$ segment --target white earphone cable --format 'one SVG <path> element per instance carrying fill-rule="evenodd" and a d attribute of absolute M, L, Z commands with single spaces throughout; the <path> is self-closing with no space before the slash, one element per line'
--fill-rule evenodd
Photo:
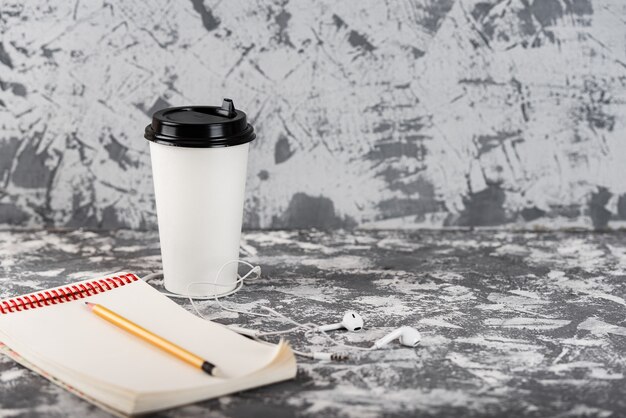
<path fill-rule="evenodd" d="M 162 291 L 162 294 L 174 298 L 181 298 L 188 299 L 195 313 L 201 318 L 206 319 L 197 306 L 194 300 L 212 300 L 216 302 L 220 308 L 226 311 L 247 315 L 270 318 L 277 317 L 292 324 L 293 326 L 283 330 L 262 332 L 264 331 L 256 331 L 253 337 L 256 341 L 267 343 L 258 337 L 265 336 L 273 336 L 291 333 L 303 329 L 305 330 L 305 335 L 315 332 L 318 332 L 334 345 L 338 347 L 363 351 L 370 351 L 376 349 L 376 345 L 369 348 L 351 345 L 338 341 L 332 337 L 325 331 L 320 329 L 320 325 L 313 323 L 301 323 L 269 307 L 261 306 L 260 308 L 270 313 L 263 313 L 237 310 L 224 305 L 220 298 L 232 295 L 238 292 L 243 286 L 245 280 L 254 280 L 260 277 L 260 268 L 242 260 L 234 259 L 223 264 L 218 271 L 213 282 L 203 281 L 192 282 L 187 285 L 187 295 L 174 294 L 170 292 Z M 237 278 L 234 282 L 235 288 L 223 293 L 206 296 L 190 295 L 190 288 L 195 285 L 209 284 L 215 286 L 231 287 L 233 283 L 218 283 L 220 277 L 225 267 L 234 263 L 241 264 L 248 266 L 251 269 L 241 277 L 237 272 Z M 303 351 L 293 350 L 296 354 L 307 357 L 325 359 L 329 356 L 341 356 L 334 354 L 301 352 Z M 146 282 L 163 276 L 162 272 L 148 274 L 142 278 Z M 254 277 L 250 278 L 251 274 L 256 274 Z"/>
<path fill-rule="evenodd" d="M 218 271 L 213 282 L 191 282 L 187 287 L 187 293 L 189 294 L 190 289 L 193 285 L 206 284 L 211 284 L 214 286 L 232 286 L 232 283 L 226 284 L 217 283 L 225 267 L 234 263 L 243 264 L 251 268 L 244 276 L 240 276 L 237 272 L 237 278 L 235 282 L 236 287 L 230 291 L 220 294 L 216 294 L 210 297 L 203 297 L 203 299 L 212 299 L 218 304 L 221 309 L 231 312 L 262 317 L 271 317 L 271 315 L 256 312 L 246 311 L 242 311 L 225 306 L 220 299 L 220 298 L 237 293 L 243 286 L 244 282 L 251 274 L 256 273 L 255 277 L 250 279 L 251 280 L 257 279 L 260 275 L 260 266 L 255 266 L 243 260 L 233 259 L 223 264 Z M 188 295 L 187 297 L 198 316 L 203 317 L 196 305 L 193 299 L 200 299 L 194 296 Z"/>

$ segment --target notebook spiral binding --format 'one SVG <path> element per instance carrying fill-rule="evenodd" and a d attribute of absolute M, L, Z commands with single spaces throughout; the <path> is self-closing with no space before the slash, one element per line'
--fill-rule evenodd
<path fill-rule="evenodd" d="M 122 275 L 78 283 L 53 289 L 0 301 L 0 314 L 6 314 L 24 310 L 34 309 L 45 306 L 72 301 L 105 292 L 112 289 L 120 287 L 138 280 L 137 276 L 133 274 Z"/>

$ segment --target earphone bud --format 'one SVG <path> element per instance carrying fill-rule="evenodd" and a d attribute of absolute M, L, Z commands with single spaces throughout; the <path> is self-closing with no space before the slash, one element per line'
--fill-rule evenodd
<path fill-rule="evenodd" d="M 380 348 L 386 345 L 392 341 L 398 338 L 400 343 L 405 346 L 409 347 L 413 347 L 417 346 L 421 339 L 421 335 L 417 329 L 407 326 L 403 326 L 377 340 L 374 344 L 374 348 Z"/>
<path fill-rule="evenodd" d="M 327 331 L 341 329 L 343 328 L 347 330 L 352 332 L 360 330 L 363 328 L 363 319 L 359 314 L 354 311 L 347 311 L 344 315 L 341 322 L 332 324 L 324 325 L 320 326 L 319 330 L 323 331 Z"/>

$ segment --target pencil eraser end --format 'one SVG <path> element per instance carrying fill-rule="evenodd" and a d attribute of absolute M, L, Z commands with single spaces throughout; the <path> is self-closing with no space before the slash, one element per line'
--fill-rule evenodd
<path fill-rule="evenodd" d="M 224 377 L 224 375 L 220 373 L 219 369 L 217 368 L 212 364 L 206 361 L 202 364 L 202 370 L 206 373 L 214 377 Z"/>

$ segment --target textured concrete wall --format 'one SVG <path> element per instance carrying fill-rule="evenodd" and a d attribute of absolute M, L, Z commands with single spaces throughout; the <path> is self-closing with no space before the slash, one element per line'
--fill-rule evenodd
<path fill-rule="evenodd" d="M 147 143 L 141 136 L 153 110 L 169 105 L 217 104 L 226 96 L 247 112 L 259 135 L 250 152 L 246 218 L 247 227 L 396 227 L 501 226 L 505 228 L 621 227 L 626 219 L 626 93 L 626 4 L 621 0 L 399 1 L 321 2 L 175 1 L 80 1 L 68 2 L 4 0 L 0 13 L 0 225 L 151 228 L 156 222 Z"/>

